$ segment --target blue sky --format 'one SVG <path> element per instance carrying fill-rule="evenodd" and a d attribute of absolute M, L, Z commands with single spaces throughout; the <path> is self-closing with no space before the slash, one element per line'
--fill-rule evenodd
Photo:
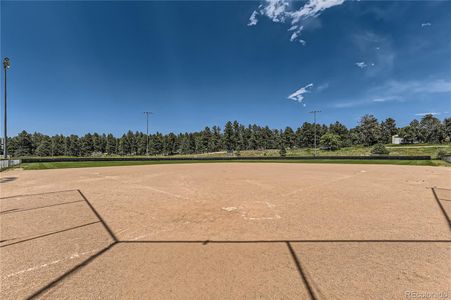
<path fill-rule="evenodd" d="M 451 2 L 429 1 L 368 1 L 316 0 L 291 2 L 275 1 L 238 2 L 202 1 L 168 2 L 107 2 L 103 1 L 39 2 L 1 1 L 1 55 L 10 57 L 12 66 L 9 72 L 9 133 L 15 134 L 23 129 L 51 134 L 62 133 L 111 132 L 117 136 L 129 130 L 145 130 L 144 110 L 156 113 L 151 118 L 151 132 L 179 132 L 199 130 L 206 126 L 223 125 L 228 120 L 267 125 L 273 128 L 296 127 L 303 122 L 312 120 L 310 110 L 322 110 L 318 121 L 328 123 L 338 120 L 349 126 L 355 126 L 360 116 L 370 113 L 381 119 L 393 116 L 401 126 L 424 113 L 436 113 L 440 120 L 451 115 Z"/>

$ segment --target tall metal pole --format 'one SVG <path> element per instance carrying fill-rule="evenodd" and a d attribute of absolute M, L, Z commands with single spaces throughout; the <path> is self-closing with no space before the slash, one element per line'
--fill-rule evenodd
<path fill-rule="evenodd" d="M 3 61 L 4 73 L 4 136 L 3 151 L 3 155 L 4 159 L 8 159 L 7 146 L 7 70 L 10 66 L 10 63 L 9 58 L 5 57 Z"/>
<path fill-rule="evenodd" d="M 147 111 L 143 113 L 146 115 L 146 154 L 148 157 L 149 153 L 149 115 L 151 115 L 154 113 L 150 112 Z"/>
<path fill-rule="evenodd" d="M 316 156 L 316 150 L 317 152 L 316 147 L 317 149 L 316 144 L 316 114 L 322 112 L 318 110 L 316 110 L 309 112 L 312 113 L 314 116 L 314 156 Z"/>

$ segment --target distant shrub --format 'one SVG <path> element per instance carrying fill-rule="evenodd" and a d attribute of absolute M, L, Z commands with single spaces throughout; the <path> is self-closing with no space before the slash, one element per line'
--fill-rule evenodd
<path fill-rule="evenodd" d="M 102 152 L 92 152 L 91 155 L 93 157 L 103 157 L 104 156 Z"/>
<path fill-rule="evenodd" d="M 341 146 L 341 140 L 340 136 L 329 132 L 323 135 L 320 140 L 320 144 L 323 145 L 322 149 L 327 150 L 338 150 Z"/>
<path fill-rule="evenodd" d="M 283 142 L 279 151 L 279 153 L 281 157 L 286 157 L 286 153 L 287 154 L 285 146 L 283 144 Z"/>
<path fill-rule="evenodd" d="M 377 144 L 375 145 L 374 145 L 371 151 L 372 154 L 381 155 L 387 155 L 389 154 L 389 150 L 382 144 Z"/>
<path fill-rule="evenodd" d="M 449 155 L 447 152 L 442 149 L 440 150 L 439 150 L 437 154 L 437 158 L 441 159 L 446 156 Z"/>

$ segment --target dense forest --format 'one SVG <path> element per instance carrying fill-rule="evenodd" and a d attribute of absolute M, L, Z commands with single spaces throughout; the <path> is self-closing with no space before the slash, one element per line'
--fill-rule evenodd
<path fill-rule="evenodd" d="M 303 148 L 313 147 L 315 127 L 316 125 L 317 144 L 328 149 L 335 149 L 357 145 L 371 146 L 379 143 L 386 144 L 391 143 L 391 137 L 396 134 L 403 138 L 404 143 L 449 143 L 451 136 L 451 118 L 447 118 L 442 121 L 432 115 L 425 115 L 420 121 L 414 120 L 407 126 L 398 128 L 394 119 L 390 118 L 380 122 L 372 115 L 364 115 L 357 126 L 349 129 L 339 122 L 328 125 L 304 122 L 299 128 L 271 129 L 267 126 L 249 125 L 245 126 L 236 121 L 226 123 L 223 130 L 219 126 L 206 127 L 200 132 L 183 133 L 177 134 L 173 133 L 165 134 L 158 133 L 151 134 L 147 137 L 145 133 L 130 131 L 120 137 L 116 137 L 110 134 L 89 133 L 83 136 L 72 135 L 68 136 L 60 135 L 49 136 L 41 133 L 35 133 L 31 134 L 24 131 L 14 137 L 8 139 L 8 153 L 15 157 L 34 156 L 90 156 L 113 155 L 146 155 L 148 146 L 148 155 L 161 155 L 190 154 L 223 151 L 227 151 L 256 150 L 270 149 Z"/>

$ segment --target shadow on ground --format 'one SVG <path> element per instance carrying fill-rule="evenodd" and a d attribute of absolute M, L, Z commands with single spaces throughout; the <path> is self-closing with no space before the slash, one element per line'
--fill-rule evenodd
<path fill-rule="evenodd" d="M 253 290 L 254 294 L 227 294 L 225 298 L 245 297 L 255 298 L 263 291 L 272 297 L 327 299 L 328 275 L 323 275 L 324 263 L 318 265 L 310 261 L 304 262 L 306 255 L 313 256 L 338 246 L 334 253 L 338 253 L 344 248 L 357 255 L 338 254 L 352 266 L 359 253 L 367 251 L 374 252 L 374 248 L 381 249 L 381 257 L 385 256 L 386 251 L 396 253 L 405 246 L 415 253 L 416 245 L 427 252 L 437 251 L 439 258 L 446 254 L 437 244 L 449 243 L 449 240 L 242 240 L 142 240 L 138 241 L 118 240 L 113 231 L 88 199 L 80 190 L 65 191 L 0 198 L 2 206 L 0 217 L 2 227 L 0 246 L 4 266 L 0 272 L 2 282 L 1 295 L 3 299 L 22 298 L 32 299 L 47 296 L 59 298 L 97 292 L 114 293 L 108 296 L 137 297 L 143 294 L 121 294 L 116 288 L 122 284 L 133 286 L 135 276 L 161 276 L 167 267 L 173 275 L 188 273 L 202 285 L 202 281 L 213 281 L 221 287 L 243 284 L 242 290 Z M 190 286 L 190 278 L 166 278 L 151 278 L 160 285 L 139 286 L 135 290 L 145 293 L 155 293 L 163 298 L 172 290 L 165 290 L 160 286 L 171 280 Z M 448 212 L 450 207 L 451 189 L 432 188 L 432 192 L 444 216 L 450 225 Z M 182 292 L 194 297 L 200 294 L 221 296 L 221 291 L 199 291 L 192 288 Z M 206 278 L 204 263 L 220 278 Z M 227 275 L 238 271 L 243 278 L 231 279 Z M 331 255 L 317 259 L 324 262 Z M 338 269 L 348 268 L 337 263 Z M 132 262 L 136 266 L 120 265 Z M 250 272 L 242 271 L 243 267 L 248 268 Z M 274 290 L 264 290 L 267 285 Z M 324 245 L 327 250 L 318 251 Z M 147 254 L 152 250 L 152 258 Z M 188 287 L 180 286 L 181 291 Z M 331 261 L 330 266 L 337 262 Z"/>

